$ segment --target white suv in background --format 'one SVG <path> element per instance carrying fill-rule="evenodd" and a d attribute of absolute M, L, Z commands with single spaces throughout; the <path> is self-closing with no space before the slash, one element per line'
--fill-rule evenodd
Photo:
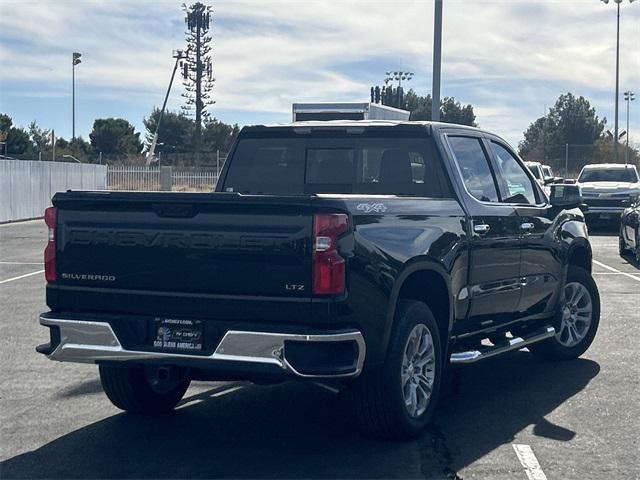
<path fill-rule="evenodd" d="M 640 193 L 640 178 L 635 165 L 613 164 L 593 164 L 584 166 L 578 177 L 577 184 L 581 186 L 583 199 L 589 208 L 586 219 L 595 220 L 618 220 L 621 214 L 630 204 L 631 199 Z"/>

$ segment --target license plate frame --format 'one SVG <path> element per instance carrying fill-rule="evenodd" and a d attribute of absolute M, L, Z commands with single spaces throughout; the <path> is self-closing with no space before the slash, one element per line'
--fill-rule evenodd
<path fill-rule="evenodd" d="M 201 320 L 182 319 L 159 317 L 155 317 L 153 322 L 154 328 L 153 338 L 151 343 L 154 349 L 165 351 L 180 351 L 201 352 L 203 349 L 204 331 L 203 325 Z"/>

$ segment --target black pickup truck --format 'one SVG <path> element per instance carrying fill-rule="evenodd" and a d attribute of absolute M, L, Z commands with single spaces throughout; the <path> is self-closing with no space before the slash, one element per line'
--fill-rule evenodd
<path fill-rule="evenodd" d="M 45 255 L 48 312 L 40 315 L 40 323 L 50 329 L 50 341 L 36 349 L 54 361 L 97 363 L 105 392 L 116 406 L 134 413 L 162 412 L 175 408 L 192 380 L 248 380 L 258 383 L 297 379 L 316 382 L 352 397 L 358 422 L 366 432 L 382 437 L 403 438 L 417 435 L 433 414 L 447 364 L 467 364 L 525 346 L 534 354 L 549 359 L 573 359 L 584 353 L 594 339 L 599 321 L 599 294 L 591 275 L 592 255 L 577 186 L 555 184 L 549 199 L 505 140 L 479 129 L 427 122 L 334 121 L 243 128 L 228 158 L 214 193 L 93 192 L 73 191 L 56 194 L 45 218 L 50 233 Z"/>

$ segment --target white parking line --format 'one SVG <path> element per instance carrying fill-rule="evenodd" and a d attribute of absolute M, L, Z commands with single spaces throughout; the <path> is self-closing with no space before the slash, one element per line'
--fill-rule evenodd
<path fill-rule="evenodd" d="M 521 444 L 514 444 L 512 445 L 519 460 L 522 465 L 529 480 L 548 480 L 530 446 Z"/>
<path fill-rule="evenodd" d="M 613 273 L 620 274 L 637 281 L 640 281 L 640 276 L 636 276 L 632 274 L 625 272 L 620 271 L 594 259 L 593 263 L 606 269 Z"/>
<path fill-rule="evenodd" d="M 4 261 L 0 261 L 0 264 L 3 265 L 41 265 L 44 263 L 42 262 L 24 262 Z"/>
<path fill-rule="evenodd" d="M 0 281 L 0 284 L 4 284 L 7 283 L 24 278 L 43 273 L 45 271 L 43 270 L 33 272 L 29 273 L 15 277 L 3 280 Z"/>

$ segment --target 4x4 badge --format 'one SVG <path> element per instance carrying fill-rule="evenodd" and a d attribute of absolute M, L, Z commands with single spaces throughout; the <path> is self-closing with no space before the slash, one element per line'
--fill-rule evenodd
<path fill-rule="evenodd" d="M 362 211 L 365 213 L 369 213 L 373 212 L 380 213 L 384 212 L 388 209 L 387 208 L 383 203 L 371 203 L 373 204 L 365 203 L 361 203 L 363 204 L 358 204 L 356 208 L 358 211 Z"/>

